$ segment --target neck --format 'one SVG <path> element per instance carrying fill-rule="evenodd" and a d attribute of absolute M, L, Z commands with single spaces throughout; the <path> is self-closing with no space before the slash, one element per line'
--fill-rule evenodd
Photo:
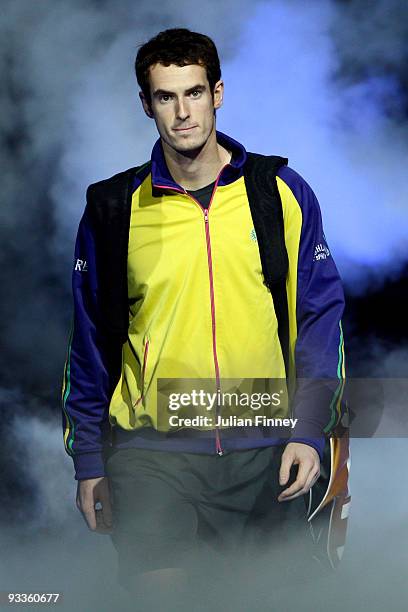
<path fill-rule="evenodd" d="M 186 190 L 194 190 L 199 189 L 215 181 L 223 166 L 229 163 L 232 156 L 231 152 L 224 148 L 217 142 L 216 138 L 215 125 L 209 137 L 201 149 L 184 153 L 176 151 L 170 147 L 162 140 L 162 144 L 165 160 L 170 173 L 175 181 Z"/>

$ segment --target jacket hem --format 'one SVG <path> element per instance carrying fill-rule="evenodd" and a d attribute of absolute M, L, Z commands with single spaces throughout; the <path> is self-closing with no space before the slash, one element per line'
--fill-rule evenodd
<path fill-rule="evenodd" d="M 155 450 L 215 454 L 216 450 L 214 445 L 215 431 L 204 431 L 188 429 L 170 433 L 157 431 L 153 428 L 147 427 L 136 430 L 126 430 L 117 426 L 113 430 L 111 448 L 139 448 Z M 223 450 L 244 450 L 285 444 L 289 439 L 266 435 L 268 428 L 251 428 L 236 427 L 221 430 L 223 441 Z"/>

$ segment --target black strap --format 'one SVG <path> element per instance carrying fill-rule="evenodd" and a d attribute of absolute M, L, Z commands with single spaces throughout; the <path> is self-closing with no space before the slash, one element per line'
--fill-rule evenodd
<path fill-rule="evenodd" d="M 247 159 L 244 169 L 244 178 L 252 217 L 257 238 L 265 285 L 270 290 L 278 323 L 278 333 L 285 365 L 286 377 L 289 372 L 289 323 L 286 281 L 288 270 L 288 257 L 285 242 L 283 212 L 281 200 L 276 180 L 276 174 L 279 168 L 288 163 L 288 159 L 277 156 L 266 156 L 248 152 Z"/>
<path fill-rule="evenodd" d="M 121 371 L 121 354 L 122 344 L 127 340 L 129 318 L 128 301 L 127 269 L 129 229 L 134 183 L 136 177 L 139 173 L 147 175 L 150 170 L 150 162 L 141 166 L 131 168 L 114 176 L 90 185 L 87 191 L 87 204 L 91 221 L 94 227 L 98 283 L 98 291 L 100 307 L 100 325 L 103 330 L 102 338 L 108 362 L 108 369 L 114 387 Z"/>
<path fill-rule="evenodd" d="M 142 171 L 149 172 L 148 163 L 141 166 L 131 168 L 112 177 L 89 186 L 87 193 L 87 199 L 92 221 L 96 227 L 95 235 L 97 240 L 96 246 L 97 252 L 99 290 L 101 297 L 101 317 L 106 333 L 120 335 L 125 340 L 127 336 L 128 322 L 128 302 L 127 267 L 129 228 L 135 177 Z"/>

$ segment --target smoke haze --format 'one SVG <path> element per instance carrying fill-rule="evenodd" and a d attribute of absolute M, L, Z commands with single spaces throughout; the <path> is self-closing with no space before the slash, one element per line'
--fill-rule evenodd
<path fill-rule="evenodd" d="M 0 544 L 4 552 L 0 560 L 0 590 L 63 592 L 66 609 L 76 602 L 77 610 L 125 609 L 126 598 L 115 583 L 116 559 L 109 538 L 89 532 L 75 505 L 76 486 L 71 460 L 65 455 L 60 424 L 59 393 L 71 314 L 70 273 L 76 229 L 84 207 L 86 185 L 148 159 L 158 132 L 142 111 L 133 66 L 137 46 L 162 29 L 179 26 L 210 34 L 219 49 L 225 86 L 224 107 L 217 114 L 217 128 L 240 140 L 249 150 L 289 157 L 289 164 L 311 184 L 320 202 L 328 242 L 349 294 L 357 297 L 399 275 L 408 262 L 408 190 L 406 176 L 408 137 L 408 9 L 404 1 L 283 1 L 225 0 L 198 4 L 185 0 L 98 2 L 90 0 L 53 1 L 3 0 L 0 26 L 1 68 L 0 160 L 3 178 L 0 217 L 2 301 L 0 307 L 1 326 L 0 381 L 1 427 Z M 284 591 L 279 609 L 320 609 L 328 603 L 331 609 L 405 610 L 407 594 L 407 486 L 403 467 L 408 448 L 405 439 L 352 439 L 351 493 L 352 503 L 346 548 L 335 582 Z M 407 350 L 402 341 L 391 348 L 374 335 L 365 359 L 366 376 L 404 376 Z M 270 610 L 274 594 L 269 592 L 266 568 L 259 568 L 257 610 Z M 247 602 L 248 586 L 236 585 L 235 598 Z M 221 593 L 219 608 L 230 606 Z"/>

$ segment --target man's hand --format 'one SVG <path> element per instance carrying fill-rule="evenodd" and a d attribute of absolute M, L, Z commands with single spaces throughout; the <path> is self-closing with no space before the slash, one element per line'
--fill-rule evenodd
<path fill-rule="evenodd" d="M 93 531 L 106 534 L 112 532 L 112 507 L 108 477 L 100 477 L 89 479 L 79 480 L 77 488 L 76 504 L 83 516 L 89 528 Z M 102 503 L 102 509 L 96 509 L 94 505 L 98 502 Z"/>
<path fill-rule="evenodd" d="M 320 459 L 316 450 L 307 444 L 292 442 L 287 444 L 282 456 L 279 474 L 279 481 L 280 485 L 285 485 L 288 481 L 290 470 L 292 465 L 299 465 L 296 480 L 278 496 L 278 501 L 288 501 L 307 493 L 311 487 L 316 481 L 320 474 Z"/>

